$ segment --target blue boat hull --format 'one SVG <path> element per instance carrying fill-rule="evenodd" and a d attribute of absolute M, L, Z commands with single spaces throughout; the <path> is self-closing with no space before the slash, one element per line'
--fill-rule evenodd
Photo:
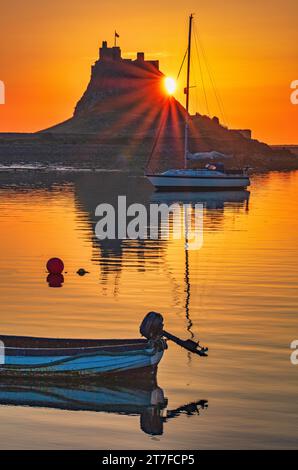
<path fill-rule="evenodd" d="M 0 340 L 4 343 L 5 359 L 4 364 L 0 366 L 0 375 L 21 376 L 77 376 L 95 376 L 116 375 L 144 370 L 154 373 L 163 355 L 165 345 L 163 341 L 156 343 L 151 343 L 146 340 L 69 340 L 17 337 L 1 336 Z"/>

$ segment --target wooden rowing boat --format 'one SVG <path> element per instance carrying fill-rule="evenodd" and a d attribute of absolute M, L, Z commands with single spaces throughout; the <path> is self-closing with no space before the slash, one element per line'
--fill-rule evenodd
<path fill-rule="evenodd" d="M 5 364 L 0 367 L 0 374 L 13 376 L 20 375 L 58 376 L 67 374 L 69 376 L 83 375 L 94 376 L 111 374 L 116 375 L 138 369 L 141 372 L 154 372 L 163 355 L 165 346 L 162 341 L 156 342 L 150 342 L 144 339 L 128 340 L 88 340 L 58 339 L 23 337 L 0 336 L 1 341 L 5 344 Z"/>
<path fill-rule="evenodd" d="M 168 338 L 189 350 L 201 355 L 206 355 L 202 348 L 198 349 L 198 344 L 189 340 L 185 342 L 163 330 L 163 318 L 159 313 L 151 312 L 144 318 L 140 330 L 145 339 L 129 339 L 123 340 L 119 339 L 105 340 L 63 339 L 15 336 L 0 336 L 0 340 L 4 346 L 4 362 L 0 367 L 0 374 L 4 376 L 21 376 L 58 377 L 62 376 L 73 377 L 104 377 L 109 376 L 116 377 L 125 373 L 136 373 L 140 375 L 144 373 L 154 375 L 167 345 L 164 337 Z"/>

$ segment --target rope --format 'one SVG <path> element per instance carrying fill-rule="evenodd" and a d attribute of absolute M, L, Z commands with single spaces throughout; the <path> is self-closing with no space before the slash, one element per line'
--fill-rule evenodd
<path fill-rule="evenodd" d="M 207 96 L 204 79 L 201 62 L 198 46 L 197 41 L 196 35 L 194 36 L 197 55 L 198 59 L 199 67 L 201 78 L 203 89 L 205 101 L 207 113 L 208 116 L 210 116 L 210 112 L 208 104 Z"/>
<path fill-rule="evenodd" d="M 163 116 L 162 116 L 156 137 L 155 137 L 152 148 L 146 163 L 145 167 L 149 169 L 149 165 L 154 152 L 158 143 L 161 132 L 164 122 Z M 176 80 L 178 81 L 187 55 L 188 49 L 188 47 L 187 47 L 178 73 L 177 78 Z"/>
<path fill-rule="evenodd" d="M 153 155 L 159 139 L 163 125 L 163 119 L 161 119 L 160 126 L 159 126 L 157 134 L 153 143 L 153 145 L 148 159 L 146 163 L 146 168 L 149 168 L 149 166 L 151 159 Z"/>
<path fill-rule="evenodd" d="M 198 41 L 199 46 L 201 50 L 202 54 L 205 64 L 210 81 L 213 90 L 218 106 L 220 112 L 222 116 L 223 124 L 227 125 L 226 115 L 223 103 L 220 96 L 215 83 L 215 80 L 212 73 L 211 68 L 209 65 L 205 51 L 202 41 L 200 39 L 197 28 L 195 25 L 194 32 L 195 36 L 195 40 Z"/>
<path fill-rule="evenodd" d="M 187 54 L 188 50 L 188 47 L 187 47 L 182 61 L 177 77 L 176 81 L 177 80 L 178 80 L 184 64 Z"/>

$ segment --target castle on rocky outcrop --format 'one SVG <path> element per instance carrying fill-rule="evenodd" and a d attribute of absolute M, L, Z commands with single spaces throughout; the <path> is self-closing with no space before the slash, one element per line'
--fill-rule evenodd
<path fill-rule="evenodd" d="M 129 107 L 130 101 L 134 103 L 134 108 L 136 108 L 137 101 L 148 101 L 149 96 L 152 103 L 159 99 L 162 91 L 161 82 L 163 75 L 159 68 L 159 60 L 145 60 L 145 56 L 144 52 L 138 52 L 135 60 L 122 58 L 120 46 L 108 47 L 107 41 L 103 41 L 99 51 L 99 59 L 91 66 L 91 78 L 88 86 L 84 94 L 75 107 L 74 117 L 88 114 L 109 113 L 117 110 L 118 113 L 124 107 L 123 111 Z"/>
<path fill-rule="evenodd" d="M 26 144 L 28 158 L 66 162 L 80 166 L 95 166 L 112 169 L 143 169 L 150 155 L 150 171 L 161 171 L 172 167 L 179 168 L 184 166 L 184 130 L 186 110 L 174 97 L 166 94 L 163 83 L 164 75 L 160 69 L 158 60 L 146 60 L 144 52 L 138 52 L 134 59 L 122 58 L 120 46 L 108 47 L 107 41 L 103 41 L 99 51 L 99 57 L 91 68 L 91 77 L 86 89 L 76 105 L 73 116 L 61 123 L 35 134 L 31 148 Z M 297 158 L 286 149 L 276 151 L 265 144 L 252 139 L 250 130 L 230 130 L 220 124 L 218 118 L 211 118 L 197 113 L 189 120 L 190 149 L 191 153 L 215 151 L 235 156 L 229 163 L 232 167 L 241 167 L 249 165 L 255 168 L 266 168 L 277 169 L 298 167 Z M 24 147 L 20 147 L 20 154 L 16 155 L 16 147 L 2 144 L 0 146 L 0 154 L 24 161 L 25 153 Z"/>

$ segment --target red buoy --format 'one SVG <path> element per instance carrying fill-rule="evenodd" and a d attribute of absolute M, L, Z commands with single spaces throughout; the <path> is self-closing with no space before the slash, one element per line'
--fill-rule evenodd
<path fill-rule="evenodd" d="M 63 272 L 64 268 L 64 264 L 62 260 L 58 258 L 52 258 L 50 259 L 49 259 L 46 266 L 49 273 L 54 274 L 60 274 Z"/>

